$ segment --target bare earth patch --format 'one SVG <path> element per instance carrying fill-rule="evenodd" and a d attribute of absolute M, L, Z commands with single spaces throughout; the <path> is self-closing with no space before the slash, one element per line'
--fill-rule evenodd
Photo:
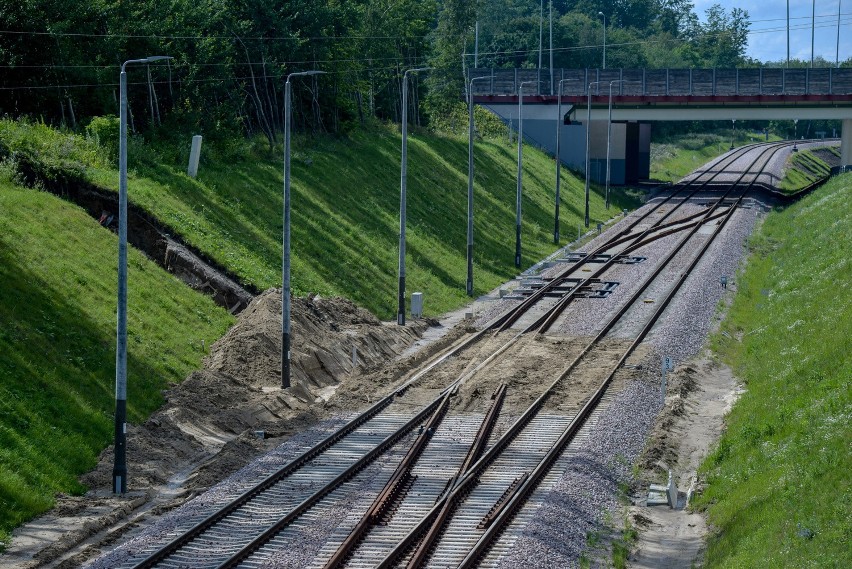
<path fill-rule="evenodd" d="M 14 531 L 12 544 L 0 559 L 0 567 L 79 567 L 119 539 L 131 536 L 136 529 L 189 500 L 303 429 L 344 409 L 362 407 L 362 400 L 355 393 L 382 394 L 387 384 L 396 381 L 414 361 L 442 348 L 455 337 L 451 334 L 413 355 L 400 357 L 407 347 L 419 339 L 431 323 L 423 320 L 401 327 L 380 322 L 369 312 L 344 299 L 311 297 L 293 300 L 292 388 L 283 391 L 280 386 L 281 340 L 281 291 L 271 290 L 256 297 L 229 332 L 212 346 L 202 368 L 164 394 L 167 402 L 142 425 L 128 425 L 128 494 L 120 498 L 111 495 L 112 446 L 103 452 L 95 469 L 80 478 L 91 490 L 84 496 L 58 496 L 55 509 Z M 356 349 L 357 365 L 352 364 L 352 347 Z M 334 395 L 335 405 L 328 405 Z"/>
<path fill-rule="evenodd" d="M 686 503 L 688 489 L 700 490 L 700 482 L 696 474 L 700 463 L 720 436 L 724 426 L 724 417 L 741 392 L 736 379 L 729 368 L 703 356 L 678 367 L 671 375 L 664 409 L 660 413 L 654 426 L 648 444 L 638 464 L 643 471 L 641 487 L 636 488 L 637 501 L 628 511 L 630 520 L 639 531 L 639 538 L 630 556 L 628 566 L 645 569 L 671 569 L 692 567 L 699 562 L 708 532 L 706 520 L 701 513 L 690 511 Z M 644 501 L 647 497 L 648 481 L 659 484 L 665 484 L 670 469 L 673 473 L 679 492 L 678 506 L 673 509 L 665 505 L 648 507 Z"/>

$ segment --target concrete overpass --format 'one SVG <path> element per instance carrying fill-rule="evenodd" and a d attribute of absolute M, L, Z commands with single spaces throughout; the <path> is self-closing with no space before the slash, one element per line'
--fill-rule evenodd
<path fill-rule="evenodd" d="M 852 166 L 852 68 L 750 68 L 745 69 L 553 69 L 504 69 L 470 69 L 469 78 L 482 78 L 473 83 L 474 101 L 494 112 L 510 125 L 518 122 L 518 86 L 524 84 L 524 130 L 526 140 L 553 153 L 555 148 L 557 112 L 557 94 L 560 84 L 563 109 L 561 138 L 565 141 L 560 158 L 569 166 L 582 170 L 585 166 L 585 124 L 591 103 L 590 157 L 591 177 L 602 182 L 601 172 L 605 170 L 607 121 L 610 87 L 612 83 L 613 122 L 611 154 L 613 183 L 633 182 L 648 175 L 650 122 L 689 120 L 842 120 L 841 164 Z"/>

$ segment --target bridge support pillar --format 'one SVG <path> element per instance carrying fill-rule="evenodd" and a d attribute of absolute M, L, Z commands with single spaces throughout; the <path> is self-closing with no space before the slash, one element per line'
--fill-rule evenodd
<path fill-rule="evenodd" d="M 842 122 L 841 145 L 841 168 L 849 169 L 852 165 L 852 119 L 844 119 Z"/>

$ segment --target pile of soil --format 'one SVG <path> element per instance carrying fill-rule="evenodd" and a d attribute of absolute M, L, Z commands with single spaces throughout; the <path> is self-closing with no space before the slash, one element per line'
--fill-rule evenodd
<path fill-rule="evenodd" d="M 95 469 L 80 478 L 91 489 L 84 497 L 58 496 L 55 509 L 17 531 L 3 559 L 19 567 L 76 567 L 147 518 L 173 509 L 242 467 L 259 454 L 277 446 L 288 437 L 319 420 L 363 405 L 363 394 L 384 395 L 387 384 L 398 380 L 415 360 L 446 345 L 457 335 L 453 334 L 411 357 L 399 357 L 434 321 L 416 320 L 403 327 L 383 322 L 347 299 L 312 296 L 292 300 L 291 388 L 281 389 L 281 291 L 273 288 L 254 298 L 228 333 L 212 346 L 201 368 L 165 393 L 166 403 L 142 425 L 128 425 L 128 496 L 120 498 L 111 495 L 113 447 L 104 450 Z M 353 346 L 357 362 L 353 366 Z"/>
<path fill-rule="evenodd" d="M 324 405 L 340 383 L 369 380 L 369 371 L 394 359 L 409 345 L 420 337 L 427 324 L 421 321 L 404 327 L 384 324 L 369 312 L 345 299 L 314 296 L 294 299 L 292 305 L 291 388 L 281 390 L 281 290 L 271 289 L 258 296 L 239 316 L 239 321 L 227 334 L 213 345 L 203 367 L 166 393 L 166 404 L 142 425 L 128 427 L 128 486 L 140 490 L 167 483 L 177 474 L 205 462 L 204 475 L 199 481 L 191 475 L 184 485 L 190 489 L 204 486 L 227 475 L 268 444 L 255 442 L 286 436 L 325 416 Z M 102 453 L 98 467 L 81 479 L 90 488 L 109 488 L 111 481 L 113 451 L 111 447 Z M 358 364 L 352 365 L 352 347 L 356 349 Z M 208 459 L 222 453 L 221 459 L 212 462 Z"/>

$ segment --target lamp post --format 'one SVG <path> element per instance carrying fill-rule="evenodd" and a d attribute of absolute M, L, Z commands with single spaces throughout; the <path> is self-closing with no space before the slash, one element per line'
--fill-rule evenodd
<path fill-rule="evenodd" d="M 798 152 L 797 143 L 798 138 L 797 133 L 797 127 L 798 119 L 794 119 L 794 144 L 792 150 L 792 152 Z"/>
<path fill-rule="evenodd" d="M 168 56 L 150 56 L 145 58 L 128 60 L 121 65 L 120 76 L 120 128 L 119 161 L 119 228 L 117 309 L 115 411 L 114 454 L 114 466 L 112 476 L 112 488 L 114 494 L 124 494 L 127 490 L 126 439 L 127 348 L 127 163 L 127 85 L 126 66 L 130 64 L 146 64 L 173 58 Z"/>
<path fill-rule="evenodd" d="M 735 146 L 734 142 L 735 138 L 735 125 L 736 119 L 732 119 L 732 136 L 730 150 L 733 150 Z"/>
<path fill-rule="evenodd" d="M 560 236 L 559 229 L 560 190 L 561 184 L 561 168 L 560 147 L 561 131 L 563 124 L 563 119 L 561 111 L 561 101 L 563 90 L 563 84 L 567 82 L 575 82 L 575 79 L 560 79 L 557 95 L 556 150 L 556 174 L 555 197 L 554 235 L 554 243 L 558 245 Z"/>
<path fill-rule="evenodd" d="M 812 33 L 811 54 L 811 58 L 810 67 L 813 68 L 814 64 L 814 50 L 815 28 L 815 0 L 812 0 Z"/>
<path fill-rule="evenodd" d="M 490 79 L 490 76 L 483 76 L 474 78 L 469 81 L 469 149 L 468 156 L 469 160 L 468 177 L 467 232 L 467 269 L 466 292 L 468 296 L 473 296 L 474 292 L 473 281 L 473 211 L 474 189 L 474 155 L 473 157 L 475 131 L 474 120 L 473 85 L 475 81 L 485 79 Z"/>
<path fill-rule="evenodd" d="M 588 88 L 587 122 L 586 127 L 586 152 L 585 175 L 585 214 L 584 219 L 585 225 L 588 229 L 590 221 L 589 208 L 590 186 L 590 137 L 591 115 L 591 90 L 593 85 L 599 85 L 603 81 L 597 81 L 589 83 Z"/>
<path fill-rule="evenodd" d="M 836 67 L 840 68 L 839 67 L 839 49 L 840 33 L 840 29 L 841 21 L 840 23 L 841 12 L 842 0 L 838 0 L 838 10 L 837 29 L 836 52 Z"/>
<path fill-rule="evenodd" d="M 603 63 L 602 68 L 606 70 L 606 16 L 602 11 L 597 14 L 603 18 Z"/>
<path fill-rule="evenodd" d="M 611 169 L 610 164 L 611 133 L 612 119 L 612 88 L 615 83 L 625 83 L 625 80 L 613 80 L 609 84 L 608 124 L 607 137 L 606 175 L 605 188 L 605 206 L 608 211 L 610 204 L 610 197 L 609 193 Z"/>
<path fill-rule="evenodd" d="M 291 224 L 290 213 L 291 209 L 290 186 L 290 141 L 291 119 L 291 77 L 320 75 L 326 72 L 313 70 L 288 74 L 285 84 L 285 129 L 284 184 L 284 195 L 283 218 L 284 218 L 282 264 L 282 357 L 281 380 L 282 389 L 290 388 L 291 362 L 291 307 L 290 294 L 291 290 L 290 279 L 291 266 L 290 243 L 290 228 Z"/>
<path fill-rule="evenodd" d="M 518 110 L 519 114 L 518 127 L 517 164 L 517 180 L 516 203 L 516 236 L 515 259 L 515 267 L 521 267 L 521 209 L 522 187 L 522 152 L 523 130 L 523 89 L 525 85 L 539 82 L 537 81 L 526 81 L 520 83 L 518 91 L 519 99 L 519 105 Z"/>
<path fill-rule="evenodd" d="M 553 94 L 554 80 L 554 72 L 553 33 L 553 2 L 550 0 L 549 3 L 549 55 L 550 81 L 550 93 Z"/>
<path fill-rule="evenodd" d="M 400 217 L 399 250 L 398 289 L 398 301 L 397 322 L 400 326 L 405 324 L 405 244 L 406 210 L 407 172 L 407 115 L 408 93 L 408 77 L 410 73 L 416 73 L 430 69 L 426 67 L 406 70 L 403 75 L 402 94 L 402 146 L 401 169 L 400 198 Z"/>
<path fill-rule="evenodd" d="M 539 75 L 542 65 L 543 41 L 543 0 L 540 0 L 540 14 L 539 47 L 538 70 Z"/>

